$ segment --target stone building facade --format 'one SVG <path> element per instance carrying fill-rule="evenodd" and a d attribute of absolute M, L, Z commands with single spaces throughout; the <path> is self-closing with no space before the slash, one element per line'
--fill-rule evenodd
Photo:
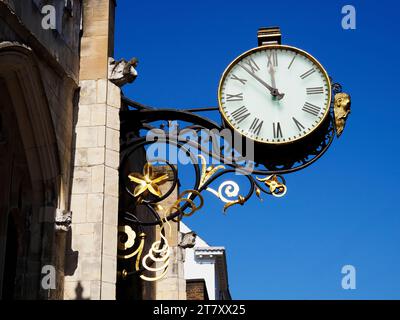
<path fill-rule="evenodd" d="M 0 169 L 2 179 L 0 189 L 0 284 L 2 298 L 47 299 L 59 299 L 63 297 L 63 281 L 65 256 L 58 253 L 68 250 L 67 235 L 64 231 L 69 222 L 71 181 L 73 169 L 73 160 L 72 156 L 76 104 L 79 82 L 81 1 L 73 1 L 71 7 L 60 7 L 61 1 L 53 1 L 61 10 L 57 10 L 59 25 L 55 30 L 43 30 L 41 23 L 43 18 L 40 1 L 0 0 L 0 100 L 1 134 Z M 55 290 L 45 290 L 40 288 L 41 272 L 44 265 L 55 266 L 58 286 Z"/>
<path fill-rule="evenodd" d="M 2 178 L 0 185 L 0 298 L 8 299 L 115 299 L 118 196 L 119 135 L 119 109 L 121 101 L 120 88 L 108 80 L 109 57 L 113 57 L 115 0 L 0 0 L 0 174 Z M 49 288 L 42 283 L 45 266 L 55 267 L 56 285 Z"/>
<path fill-rule="evenodd" d="M 121 125 L 119 115 L 122 99 L 121 86 L 134 80 L 136 76 L 135 61 L 114 61 L 114 32 L 116 0 L 0 0 L 0 273 L 0 299 L 92 299 L 96 300 L 131 299 L 187 299 L 183 266 L 185 249 L 180 245 L 181 236 L 179 224 L 175 224 L 169 238 L 171 254 L 169 273 L 166 278 L 156 283 L 145 283 L 137 279 L 127 284 L 117 280 L 118 207 L 124 204 L 119 191 L 120 137 Z M 141 171 L 145 161 L 143 153 L 129 169 Z M 148 231 L 150 239 L 156 240 L 157 229 Z M 178 192 L 174 192 L 164 205 L 174 202 Z"/>

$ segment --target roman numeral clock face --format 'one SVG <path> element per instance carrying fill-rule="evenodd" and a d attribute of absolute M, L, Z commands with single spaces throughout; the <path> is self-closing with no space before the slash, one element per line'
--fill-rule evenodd
<path fill-rule="evenodd" d="M 220 111 L 230 126 L 242 134 L 254 140 L 265 143 L 277 144 L 294 142 L 306 136 L 315 130 L 324 120 L 328 114 L 331 96 L 331 88 L 328 76 L 321 64 L 306 52 L 290 46 L 272 45 L 257 48 L 249 51 L 237 58 L 225 71 L 219 86 L 219 97 Z"/>

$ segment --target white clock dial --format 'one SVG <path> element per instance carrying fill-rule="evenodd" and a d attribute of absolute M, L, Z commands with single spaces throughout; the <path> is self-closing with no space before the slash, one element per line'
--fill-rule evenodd
<path fill-rule="evenodd" d="M 220 83 L 219 92 L 219 99 L 220 109 L 225 119 L 233 128 L 249 138 L 265 143 L 277 144 L 293 142 L 304 137 L 314 131 L 322 122 L 328 114 L 331 96 L 331 90 L 330 81 L 325 70 L 318 61 L 302 50 L 287 46 L 276 45 L 260 47 L 249 51 L 237 58 L 225 71 Z"/>

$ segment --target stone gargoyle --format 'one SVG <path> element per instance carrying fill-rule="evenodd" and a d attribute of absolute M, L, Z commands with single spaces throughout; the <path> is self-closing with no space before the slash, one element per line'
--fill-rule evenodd
<path fill-rule="evenodd" d="M 197 235 L 195 232 L 191 231 L 192 232 L 185 233 L 181 233 L 181 240 L 178 246 L 184 249 L 189 248 L 193 248 L 195 245 Z"/>
<path fill-rule="evenodd" d="M 132 83 L 136 78 L 138 74 L 135 68 L 136 68 L 138 64 L 138 58 L 133 58 L 129 61 L 122 59 L 117 61 L 113 58 L 109 58 L 109 80 L 113 83 L 119 87 L 121 87 L 128 83 Z"/>

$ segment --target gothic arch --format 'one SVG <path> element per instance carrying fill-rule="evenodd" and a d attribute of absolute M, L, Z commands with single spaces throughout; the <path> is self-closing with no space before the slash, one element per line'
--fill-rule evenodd
<path fill-rule="evenodd" d="M 61 168 L 55 130 L 49 106 L 36 57 L 30 48 L 17 43 L 3 42 L 0 46 L 0 99 L 2 124 L 0 130 L 3 153 L 16 151 L 18 155 L 17 160 L 13 156 L 10 174 L 10 188 L 1 188 L 0 193 L 5 194 L 2 198 L 4 203 L 0 203 L 0 220 L 2 215 L 5 222 L 0 221 L 0 230 L 1 237 L 5 226 L 7 226 L 8 212 L 20 212 L 13 217 L 21 217 L 30 221 L 23 220 L 16 230 L 19 239 L 23 236 L 27 238 L 24 257 L 18 257 L 18 267 L 22 276 L 18 288 L 16 298 L 37 298 L 41 295 L 45 298 L 45 293 L 40 293 L 40 287 L 41 265 L 50 264 L 56 265 L 55 249 L 56 235 L 54 229 L 56 210 L 58 205 L 61 182 Z M 21 209 L 20 201 L 21 197 L 21 185 L 25 188 L 31 203 Z M 15 170 L 17 161 L 27 170 Z M 0 262 L 0 286 L 3 267 Z M 0 242 L 0 261 L 2 247 Z"/>
<path fill-rule="evenodd" d="M 18 123 L 19 129 L 23 142 L 30 170 L 31 179 L 33 184 L 50 181 L 56 179 L 60 176 L 60 164 L 55 132 L 48 103 L 34 54 L 31 49 L 23 45 L 8 42 L 0 44 L 0 78 L 4 79 L 11 97 Z"/>

